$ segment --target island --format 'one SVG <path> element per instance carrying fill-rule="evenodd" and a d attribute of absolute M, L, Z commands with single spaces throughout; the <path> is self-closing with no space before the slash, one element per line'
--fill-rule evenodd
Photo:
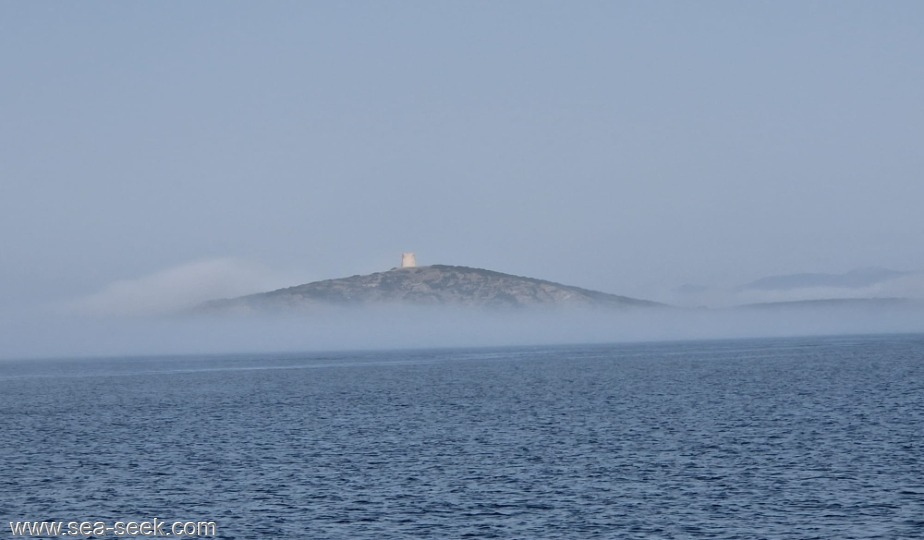
<path fill-rule="evenodd" d="M 481 308 L 519 308 L 563 306 L 620 308 L 663 306 L 655 302 L 611 294 L 539 279 L 512 275 L 490 270 L 461 266 L 441 265 L 417 266 L 413 257 L 405 255 L 402 267 L 375 273 L 313 282 L 286 288 L 234 298 L 209 301 L 197 307 L 196 312 L 239 312 L 302 309 L 327 305 L 348 306 L 365 306 L 394 304 L 424 306 L 459 306 Z"/>

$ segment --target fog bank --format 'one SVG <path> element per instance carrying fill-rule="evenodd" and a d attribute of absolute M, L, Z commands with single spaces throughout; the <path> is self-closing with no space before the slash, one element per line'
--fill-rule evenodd
<path fill-rule="evenodd" d="M 12 358 L 303 351 L 370 349 L 564 344 L 788 336 L 924 332 L 924 306 L 910 302 L 853 306 L 786 306 L 767 309 L 693 310 L 671 309 L 633 309 L 622 311 L 573 310 L 540 311 L 514 310 L 505 312 L 446 308 L 411 308 L 325 309 L 318 312 L 280 316 L 149 316 L 138 317 L 78 316 L 38 312 L 0 315 L 0 358 Z"/>

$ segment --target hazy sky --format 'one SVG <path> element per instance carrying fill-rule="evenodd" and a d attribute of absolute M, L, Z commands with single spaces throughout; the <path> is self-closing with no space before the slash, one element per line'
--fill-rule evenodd
<path fill-rule="evenodd" d="M 924 270 L 924 98 L 924 2 L 858 2 L 24 2 L 2 1 L 0 13 L 0 302 L 8 307 L 68 303 L 117 289 L 146 288 L 189 295 L 204 283 L 229 285 L 214 292 L 260 288 L 383 270 L 399 264 L 401 251 L 415 251 L 420 262 L 476 266 L 641 297 L 683 284 L 737 284 L 771 274 L 814 271 L 837 272 L 873 265 L 905 270 Z"/>

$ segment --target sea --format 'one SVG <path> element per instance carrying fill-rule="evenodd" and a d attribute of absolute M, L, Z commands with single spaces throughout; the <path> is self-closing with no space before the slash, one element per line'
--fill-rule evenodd
<path fill-rule="evenodd" d="M 924 334 L 595 345 L 197 356 L 3 360 L 0 368 L 0 538 L 12 537 L 8 521 L 104 522 L 158 520 L 215 522 L 215 539 L 548 539 L 924 539 Z"/>

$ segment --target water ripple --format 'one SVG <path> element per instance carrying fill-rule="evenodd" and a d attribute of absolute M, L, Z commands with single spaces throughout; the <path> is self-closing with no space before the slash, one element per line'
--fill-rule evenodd
<path fill-rule="evenodd" d="M 116 520 L 162 518 L 218 521 L 220 538 L 768 538 L 919 538 L 924 536 L 924 491 L 921 438 L 924 429 L 924 341 L 919 337 L 773 340 L 673 344 L 345 354 L 94 360 L 0 364 L 0 419 L 5 436 L 0 441 L 0 511 L 5 519 Z"/>

